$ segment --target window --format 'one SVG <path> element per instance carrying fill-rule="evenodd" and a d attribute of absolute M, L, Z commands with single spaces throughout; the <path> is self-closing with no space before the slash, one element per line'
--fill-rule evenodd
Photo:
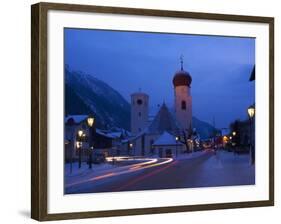
<path fill-rule="evenodd" d="M 183 101 L 181 103 L 181 108 L 182 110 L 186 110 L 186 103 L 187 102 Z"/>
<path fill-rule="evenodd" d="M 139 117 L 141 117 L 141 112 L 138 113 Z"/>
<path fill-rule="evenodd" d="M 137 102 L 138 105 L 142 105 L 143 101 L 140 99 L 138 99 Z"/>

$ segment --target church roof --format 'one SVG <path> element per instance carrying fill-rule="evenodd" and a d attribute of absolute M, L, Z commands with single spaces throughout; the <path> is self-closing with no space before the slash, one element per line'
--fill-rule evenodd
<path fill-rule="evenodd" d="M 169 133 L 165 131 L 154 143 L 153 146 L 164 146 L 166 145 L 171 146 L 176 145 L 174 146 L 179 145 L 184 145 L 181 142 L 177 141 L 176 142 L 175 136 L 174 136 Z"/>
<path fill-rule="evenodd" d="M 176 120 L 170 112 L 164 102 L 161 107 L 156 116 L 149 126 L 146 131 L 148 133 L 155 133 L 157 134 L 162 133 L 165 131 L 172 132 L 172 133 L 178 130 L 179 130 L 179 126 L 176 121 Z"/>

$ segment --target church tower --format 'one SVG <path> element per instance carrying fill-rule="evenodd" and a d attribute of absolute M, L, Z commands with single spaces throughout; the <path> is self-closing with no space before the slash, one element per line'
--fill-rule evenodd
<path fill-rule="evenodd" d="M 149 97 L 147 94 L 140 92 L 135 93 L 131 94 L 131 130 L 132 134 L 136 134 L 144 130 L 146 127 L 148 123 L 148 118 L 149 110 L 148 112 L 149 102 Z"/>
<path fill-rule="evenodd" d="M 191 94 L 190 87 L 192 80 L 192 79 L 189 73 L 183 69 L 183 58 L 181 55 L 181 70 L 177 71 L 174 76 L 173 80 L 174 90 L 175 103 L 174 105 L 175 109 L 175 113 L 177 121 L 180 125 L 183 130 L 187 131 L 192 130 L 192 99 Z"/>

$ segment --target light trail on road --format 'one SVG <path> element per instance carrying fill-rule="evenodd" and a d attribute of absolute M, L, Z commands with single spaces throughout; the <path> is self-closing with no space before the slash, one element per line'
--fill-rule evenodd
<path fill-rule="evenodd" d="M 121 186 L 114 190 L 115 191 L 120 191 L 127 188 L 128 187 L 129 187 L 145 179 L 161 172 L 174 165 L 178 163 L 178 161 L 174 161 L 174 162 L 164 167 L 161 167 L 156 170 L 153 171 L 149 173 L 136 178 L 130 181 L 124 185 Z M 152 167 L 151 165 L 150 167 Z"/>
<path fill-rule="evenodd" d="M 120 175 L 131 173 L 145 169 L 170 163 L 174 160 L 171 158 L 163 158 L 160 160 L 165 160 L 161 162 L 158 161 L 161 159 L 158 159 L 154 158 L 144 162 L 131 165 L 129 165 L 122 168 L 125 168 L 119 171 L 115 171 L 115 172 L 111 170 L 109 173 L 107 173 L 84 180 L 82 180 L 75 182 L 66 185 L 66 187 L 71 187 L 76 185 L 99 180 Z"/>

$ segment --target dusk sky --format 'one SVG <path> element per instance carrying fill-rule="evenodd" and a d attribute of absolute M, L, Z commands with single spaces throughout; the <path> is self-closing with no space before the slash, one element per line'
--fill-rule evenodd
<path fill-rule="evenodd" d="M 165 102 L 171 109 L 174 101 L 174 93 L 172 81 L 175 72 L 180 69 L 180 56 L 184 55 L 184 70 L 188 71 L 192 77 L 191 91 L 193 103 L 193 115 L 199 119 L 211 123 L 215 120 L 217 128 L 225 128 L 236 119 L 247 119 L 247 107 L 253 103 L 255 96 L 254 82 L 249 82 L 250 75 L 255 62 L 255 38 L 249 38 L 208 36 L 133 32 L 108 31 L 79 29 L 65 29 L 65 63 L 69 65 L 70 69 L 88 73 L 105 82 L 117 91 L 129 102 L 131 93 L 141 90 L 150 96 L 150 106 L 151 114 L 155 114 L 158 104 Z"/>

